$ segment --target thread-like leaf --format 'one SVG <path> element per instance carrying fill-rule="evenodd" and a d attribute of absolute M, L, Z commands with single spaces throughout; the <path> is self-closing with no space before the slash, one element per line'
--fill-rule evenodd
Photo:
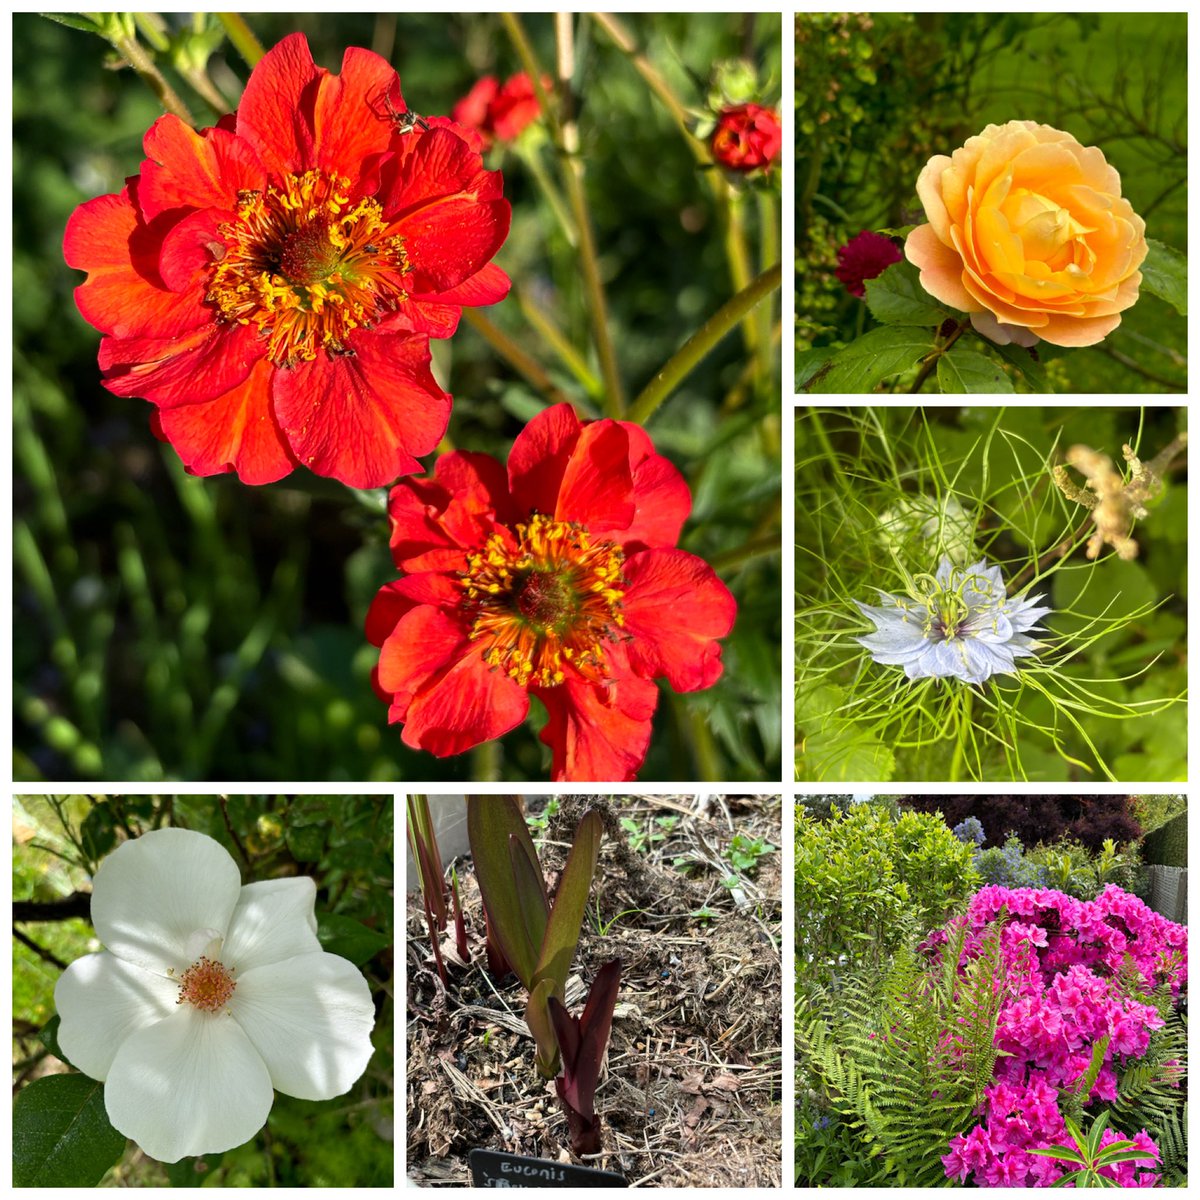
<path fill-rule="evenodd" d="M 593 876 L 598 860 L 603 827 L 599 814 L 594 810 L 586 813 L 577 827 L 573 844 L 557 890 L 534 975 L 536 982 L 548 977 L 555 982 L 554 994 L 561 999 L 564 994 L 565 982 L 576 948 Z"/>

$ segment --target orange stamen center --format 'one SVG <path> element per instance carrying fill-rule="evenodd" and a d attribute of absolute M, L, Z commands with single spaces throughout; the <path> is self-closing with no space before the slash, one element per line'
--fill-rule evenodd
<path fill-rule="evenodd" d="M 470 639 L 483 643 L 483 660 L 494 669 L 502 669 L 522 686 L 553 687 L 564 682 L 568 665 L 593 682 L 604 682 L 608 677 L 604 643 L 616 640 L 623 625 L 623 551 L 611 541 L 594 540 L 585 527 L 536 514 L 527 525 L 516 525 L 515 538 L 506 532 L 493 533 L 480 551 L 467 555 L 467 569 L 460 577 L 465 606 L 474 619 Z"/>
<path fill-rule="evenodd" d="M 206 299 L 217 307 L 222 321 L 256 325 L 268 343 L 267 358 L 283 368 L 314 359 L 319 348 L 333 354 L 348 353 L 346 338 L 357 327 L 367 328 L 407 299 L 405 280 L 410 268 L 402 237 L 388 235 L 380 204 L 372 198 L 350 200 L 348 179 L 312 171 L 286 177 L 279 185 L 240 192 L 236 219 L 218 227 L 224 242 L 212 244 L 213 270 Z"/>
<path fill-rule="evenodd" d="M 202 956 L 188 968 L 179 979 L 180 993 L 177 1004 L 187 1002 L 205 1012 L 215 1013 L 224 1007 L 235 991 L 236 984 L 231 971 L 221 963 Z"/>

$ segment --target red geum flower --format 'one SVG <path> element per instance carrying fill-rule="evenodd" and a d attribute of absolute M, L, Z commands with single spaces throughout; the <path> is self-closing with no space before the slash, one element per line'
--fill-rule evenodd
<path fill-rule="evenodd" d="M 493 140 L 512 141 L 540 115 L 540 106 L 531 77 L 523 71 L 512 76 L 501 86 L 497 78 L 489 75 L 478 80 L 465 97 L 457 103 L 452 111 L 452 119 L 461 125 L 478 131 L 487 147 Z M 552 84 L 550 77 L 543 77 L 543 89 L 548 91 Z"/>
<path fill-rule="evenodd" d="M 237 113 L 198 133 L 171 114 L 158 119 L 144 138 L 146 161 L 120 194 L 96 197 L 74 211 L 65 233 L 66 262 L 89 273 L 75 295 L 80 312 L 104 334 L 99 357 L 105 386 L 119 395 L 143 397 L 157 406 L 155 431 L 172 444 L 191 473 L 205 475 L 234 470 L 245 483 L 271 483 L 300 464 L 356 487 L 380 486 L 420 467 L 413 457 L 432 451 L 446 430 L 451 400 L 430 374 L 428 338 L 453 334 L 463 306 L 495 303 L 509 291 L 509 278 L 490 261 L 507 235 L 511 215 L 499 173 L 483 170 L 474 135 L 442 119 L 408 131 L 396 115 L 406 111 L 395 71 L 381 57 L 361 48 L 346 50 L 340 77 L 314 64 L 304 35 L 294 33 L 275 46 L 252 71 Z"/>
<path fill-rule="evenodd" d="M 400 481 L 390 493 L 391 551 L 403 577 L 380 590 L 367 617 L 367 636 L 381 651 L 375 680 L 407 745 L 447 757 L 508 732 L 527 716 L 530 693 L 542 701 L 550 716 L 540 738 L 551 747 L 554 780 L 630 780 L 645 757 L 658 695 L 653 679 L 662 676 L 680 693 L 709 687 L 722 673 L 720 638 L 731 630 L 737 605 L 708 564 L 675 546 L 692 501 L 686 483 L 638 425 L 609 419 L 582 424 L 570 405 L 560 404 L 538 414 L 515 440 L 506 470 L 491 456 L 457 451 L 439 458 L 432 477 Z"/>
<path fill-rule="evenodd" d="M 778 115 L 775 111 L 753 103 L 748 103 L 722 110 L 710 140 L 710 149 L 715 161 L 727 169 L 743 173 L 767 168 L 779 153 L 782 145 L 782 129 Z"/>
<path fill-rule="evenodd" d="M 834 273 L 852 295 L 861 298 L 865 295 L 865 281 L 875 278 L 890 266 L 902 260 L 903 255 L 893 241 L 884 235 L 870 231 L 862 231 L 836 250 L 839 264 Z"/>

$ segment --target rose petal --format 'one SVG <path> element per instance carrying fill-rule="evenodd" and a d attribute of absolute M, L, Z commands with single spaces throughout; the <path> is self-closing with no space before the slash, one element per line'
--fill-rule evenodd
<path fill-rule="evenodd" d="M 125 842 L 103 860 L 94 879 L 90 918 L 105 948 L 123 960 L 164 976 L 169 966 L 178 973 L 194 960 L 186 954 L 190 936 L 198 930 L 213 929 L 223 936 L 238 900 L 241 884 L 239 870 L 230 855 L 212 838 L 188 830 L 174 828 L 152 831 Z"/>
<path fill-rule="evenodd" d="M 117 1051 L 132 1032 L 174 1013 L 179 995 L 179 986 L 175 979 L 149 972 L 106 951 L 76 959 L 59 978 L 54 991 L 55 1007 L 61 1021 L 57 1039 L 69 1061 L 86 1075 L 102 1081 L 106 1078 Z"/>
<path fill-rule="evenodd" d="M 370 1038 L 376 1017 L 369 987 L 361 972 L 345 958 L 318 951 L 256 968 L 239 977 L 231 1008 L 234 1020 L 242 1029 L 268 1069 L 273 1086 L 284 1094 L 306 1100 L 325 1100 L 345 1093 L 361 1077 L 374 1050 Z"/>
<path fill-rule="evenodd" d="M 274 1098 L 268 1069 L 239 1024 L 225 1013 L 209 1014 L 184 1003 L 169 1017 L 130 1035 L 118 1049 L 104 1086 L 105 1107 L 115 1128 L 136 1142 L 147 1156 L 170 1164 L 184 1157 L 229 1150 L 252 1139 L 264 1125 Z"/>
<path fill-rule="evenodd" d="M 221 954 L 221 962 L 238 972 L 238 995 L 240 999 L 243 977 L 250 971 L 299 956 L 321 952 L 315 915 L 316 885 L 309 876 L 253 882 L 243 886 L 229 924 Z"/>

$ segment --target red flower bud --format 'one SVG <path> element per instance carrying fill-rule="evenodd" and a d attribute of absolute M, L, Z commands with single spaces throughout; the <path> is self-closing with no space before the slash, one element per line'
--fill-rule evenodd
<path fill-rule="evenodd" d="M 778 114 L 773 110 L 751 103 L 725 109 L 720 115 L 710 141 L 710 150 L 717 163 L 730 170 L 744 173 L 767 168 L 779 153 L 782 145 L 782 130 Z"/>

